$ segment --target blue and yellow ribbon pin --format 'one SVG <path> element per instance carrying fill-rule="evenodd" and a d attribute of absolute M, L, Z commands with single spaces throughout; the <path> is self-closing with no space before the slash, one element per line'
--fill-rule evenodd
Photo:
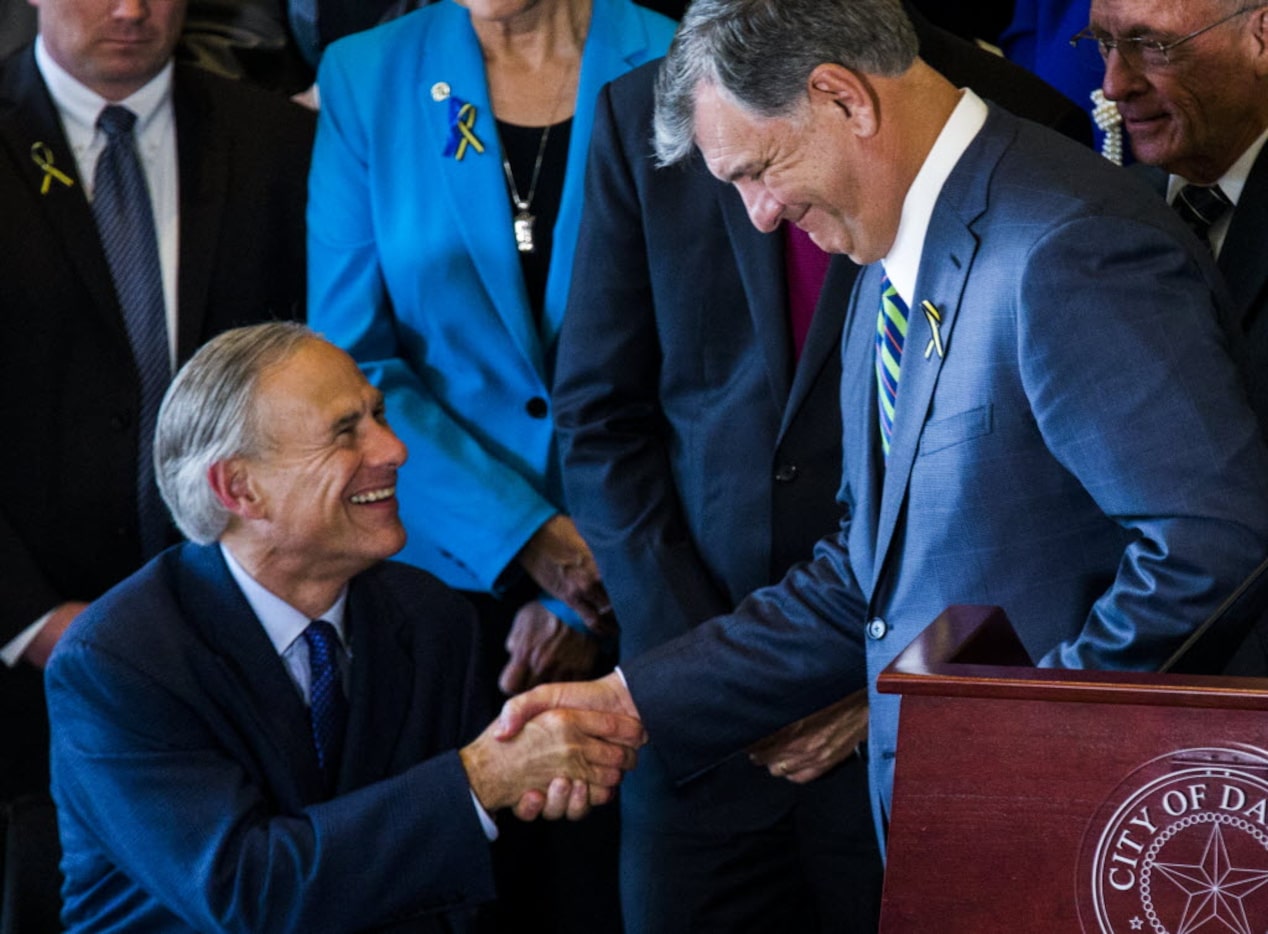
<path fill-rule="evenodd" d="M 30 152 L 32 160 L 44 173 L 41 184 L 40 191 L 41 195 L 47 195 L 54 180 L 69 188 L 74 185 L 74 180 L 63 172 L 55 167 L 52 150 L 43 142 L 38 141 L 32 144 Z"/>
<path fill-rule="evenodd" d="M 944 357 L 945 350 L 940 331 L 942 319 L 940 312 L 930 301 L 926 300 L 921 302 L 921 306 L 932 334 L 924 352 L 924 358 L 929 359 L 935 350 L 940 359 Z"/>
<path fill-rule="evenodd" d="M 472 131 L 476 116 L 476 108 L 471 103 L 466 102 L 455 96 L 450 96 L 448 100 L 449 104 L 449 115 L 451 123 L 450 135 L 443 153 L 444 158 L 452 156 L 459 161 L 465 156 L 468 145 L 478 153 L 484 153 L 484 145 Z"/>

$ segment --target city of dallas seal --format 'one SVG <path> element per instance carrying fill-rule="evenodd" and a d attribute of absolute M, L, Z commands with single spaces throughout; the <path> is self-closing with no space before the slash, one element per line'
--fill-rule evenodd
<path fill-rule="evenodd" d="M 1130 773 L 1103 804 L 1084 834 L 1079 863 L 1079 911 L 1084 932 L 1177 934 L 1263 934 L 1268 930 L 1268 751 L 1242 746 L 1181 749 L 1150 761 Z"/>

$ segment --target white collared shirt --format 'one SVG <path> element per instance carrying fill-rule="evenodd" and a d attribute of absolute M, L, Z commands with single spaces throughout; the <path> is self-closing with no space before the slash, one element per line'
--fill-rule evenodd
<path fill-rule="evenodd" d="M 944 185 L 957 164 L 985 124 L 988 114 L 988 107 L 972 90 L 962 89 L 960 100 L 949 117 L 905 196 L 897 234 L 889 252 L 881 262 L 891 282 L 910 309 L 915 307 L 915 293 L 924 244 L 933 212 Z"/>
<path fill-rule="evenodd" d="M 311 681 L 308 645 L 302 634 L 313 620 L 268 590 L 251 576 L 237 561 L 227 547 L 221 544 L 220 548 L 230 572 L 265 631 L 271 643 L 285 665 L 305 704 L 310 705 Z M 346 584 L 330 608 L 315 617 L 329 622 L 334 628 L 344 649 L 341 659 L 341 672 L 346 694 L 348 685 L 348 666 L 351 656 L 346 636 L 345 624 L 347 589 Z"/>
<path fill-rule="evenodd" d="M 78 174 L 88 200 L 92 200 L 96 163 L 106 145 L 106 135 L 95 126 L 102 109 L 109 103 L 116 103 L 126 107 L 138 116 L 135 131 L 137 146 L 147 180 L 156 227 L 168 329 L 170 359 L 174 369 L 176 356 L 179 225 L 179 180 L 176 133 L 172 99 L 173 64 L 169 62 L 151 81 L 122 101 L 110 102 L 78 81 L 53 60 L 40 37 L 34 46 L 36 63 L 55 105 L 76 161 Z"/>
<path fill-rule="evenodd" d="M 1236 208 L 1251 170 L 1255 162 L 1268 139 L 1268 130 L 1265 130 L 1235 162 L 1217 182 L 1218 186 Z M 1233 211 L 1228 211 L 1222 218 L 1210 227 L 1208 235 L 1213 254 L 1218 258 L 1231 223 Z M 1172 203 L 1179 192 L 1189 181 L 1177 175 L 1169 176 L 1167 196 L 1168 204 Z"/>

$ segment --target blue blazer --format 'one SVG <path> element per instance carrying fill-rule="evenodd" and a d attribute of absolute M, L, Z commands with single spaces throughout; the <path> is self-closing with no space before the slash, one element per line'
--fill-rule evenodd
<path fill-rule="evenodd" d="M 892 452 L 884 465 L 878 440 L 874 345 L 882 269 L 870 266 L 859 277 L 845 327 L 842 359 L 843 475 L 840 497 L 847 511 L 839 533 L 820 542 L 814 560 L 746 600 L 732 616 L 718 618 L 622 667 L 653 744 L 678 778 L 688 776 L 874 678 L 947 604 L 978 603 L 1003 606 L 1032 656 L 1045 666 L 1146 670 L 1159 664 L 1268 552 L 1268 458 L 1217 319 L 1218 278 L 1208 255 L 1158 200 L 1107 161 L 1031 123 L 995 111 L 955 168 L 937 202 L 926 239 L 900 380 Z M 877 818 L 887 813 L 897 741 L 898 697 L 871 696 L 871 779 Z M 933 334 L 918 306 L 926 299 L 940 310 L 944 357 L 925 349 Z"/>
<path fill-rule="evenodd" d="M 456 749 L 478 734 L 489 718 L 479 670 L 474 611 L 464 601 L 419 570 L 386 562 L 356 577 L 350 585 L 347 616 L 351 655 L 349 731 L 335 797 L 326 801 L 312 743 L 307 709 L 263 629 L 228 571 L 218 547 L 184 545 L 168 550 L 90 606 L 60 641 L 45 675 L 52 728 L 53 789 L 63 850 L 63 920 L 70 931 L 355 931 L 403 924 L 405 931 L 462 931 L 464 915 L 494 896 L 490 853 Z"/>
<path fill-rule="evenodd" d="M 400 475 L 404 520 L 410 540 L 400 557 L 463 589 L 488 590 L 543 521 L 564 508 L 548 395 L 556 338 L 564 310 L 581 212 L 584 173 L 596 96 L 603 83 L 664 52 L 673 34 L 673 22 L 624 0 L 596 0 L 582 60 L 563 196 L 555 232 L 541 333 L 534 326 L 512 233 L 511 212 L 480 48 L 465 8 L 444 0 L 373 30 L 344 39 L 328 49 L 319 74 L 322 108 L 309 186 L 310 319 L 314 327 L 351 353 L 387 398 L 389 416 L 411 455 Z M 485 150 L 466 149 L 461 160 L 444 153 L 454 128 L 450 107 L 457 98 L 475 107 L 473 131 Z"/>

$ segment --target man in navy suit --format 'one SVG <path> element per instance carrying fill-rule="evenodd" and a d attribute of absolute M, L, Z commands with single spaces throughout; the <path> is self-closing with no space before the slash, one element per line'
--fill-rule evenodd
<path fill-rule="evenodd" d="M 738 193 L 714 179 L 699 159 L 659 168 L 650 149 L 656 61 L 612 82 L 599 95 L 580 238 L 552 392 L 569 510 L 595 554 L 621 628 L 621 651 L 628 659 L 731 609 L 749 592 L 778 580 L 836 526 L 841 459 L 840 336 L 857 264 L 823 253 L 791 224 L 766 234 L 752 227 Z M 801 759 L 786 781 L 739 757 L 688 786 L 675 787 L 651 751 L 621 786 L 621 880 L 626 934 L 697 931 L 706 926 L 728 931 L 874 932 L 880 901 L 880 861 L 868 808 L 865 763 L 854 753 L 866 728 L 866 696 L 831 706 L 788 730 L 758 758 Z M 956 84 L 1091 144 L 1090 121 L 1078 107 L 1023 69 L 912 16 L 924 58 Z"/>
<path fill-rule="evenodd" d="M 1264 426 L 1268 428 L 1268 262 L 1264 261 L 1268 228 L 1268 96 L 1263 85 L 1268 71 L 1268 7 L 1239 0 L 1095 0 L 1091 7 L 1090 27 L 1080 36 L 1099 47 L 1105 60 L 1104 94 L 1118 106 L 1137 161 L 1160 169 L 1156 181 L 1173 207 L 1191 217 L 1212 250 L 1232 294 L 1237 322 L 1246 342 L 1248 384 L 1252 405 Z M 1195 216 L 1185 204 L 1197 205 Z"/>
<path fill-rule="evenodd" d="M 489 813 L 512 806 L 521 817 L 579 817 L 609 796 L 642 736 L 636 721 L 579 711 L 537 720 L 514 743 L 499 742 L 485 729 L 473 609 L 426 572 L 384 561 L 405 543 L 394 492 L 405 448 L 386 424 L 384 402 L 348 355 L 296 323 L 274 323 L 229 331 L 204 346 L 178 375 L 164 400 L 155 445 L 160 490 L 189 543 L 166 551 L 90 606 L 59 641 L 47 671 L 54 795 L 63 850 L 63 919 L 70 930 L 239 931 L 468 930 L 475 906 L 493 897 Z M 617 746 L 595 736 L 622 737 Z"/>
<path fill-rule="evenodd" d="M 655 145 L 662 164 L 676 163 L 697 148 L 712 174 L 735 186 L 755 227 L 795 223 L 821 247 L 867 265 L 855 287 L 842 338 L 842 527 L 779 584 L 753 594 L 735 611 L 622 665 L 622 674 L 584 685 L 548 686 L 509 703 L 503 725 L 512 734 L 522 716 L 554 704 L 596 706 L 641 715 L 666 772 L 680 779 L 699 773 L 783 726 L 866 684 L 949 603 L 1002 605 L 1034 659 L 1050 666 L 1147 669 L 1160 663 L 1268 551 L 1268 460 L 1218 319 L 1218 276 L 1209 258 L 1173 214 L 1113 165 L 1045 129 L 1016 119 L 957 89 L 917 57 L 911 22 L 891 0 L 695 0 L 674 41 L 658 86 Z M 870 784 L 879 829 L 888 811 L 897 733 L 897 698 L 870 696 Z M 794 766 L 775 758 L 776 775 Z"/>
<path fill-rule="evenodd" d="M 48 789 L 47 723 L 39 671 L 61 632 L 80 609 L 159 550 L 164 529 L 143 541 L 138 494 L 142 441 L 141 381 L 123 310 L 93 213 L 95 173 L 106 138 L 95 122 L 107 103 L 124 106 L 137 115 L 135 142 L 150 198 L 162 284 L 171 370 L 210 337 L 232 326 L 302 315 L 304 307 L 306 175 L 314 128 L 313 114 L 274 95 L 172 63 L 186 2 L 116 3 L 111 0 L 38 0 L 39 40 L 0 64 L 0 263 L 4 294 L 0 307 L 6 338 L 0 348 L 0 401 L 13 449 L 26 452 L 0 466 L 4 485 L 24 491 L 0 505 L 0 715 L 0 798 Z M 163 511 L 154 491 L 150 516 Z"/>

